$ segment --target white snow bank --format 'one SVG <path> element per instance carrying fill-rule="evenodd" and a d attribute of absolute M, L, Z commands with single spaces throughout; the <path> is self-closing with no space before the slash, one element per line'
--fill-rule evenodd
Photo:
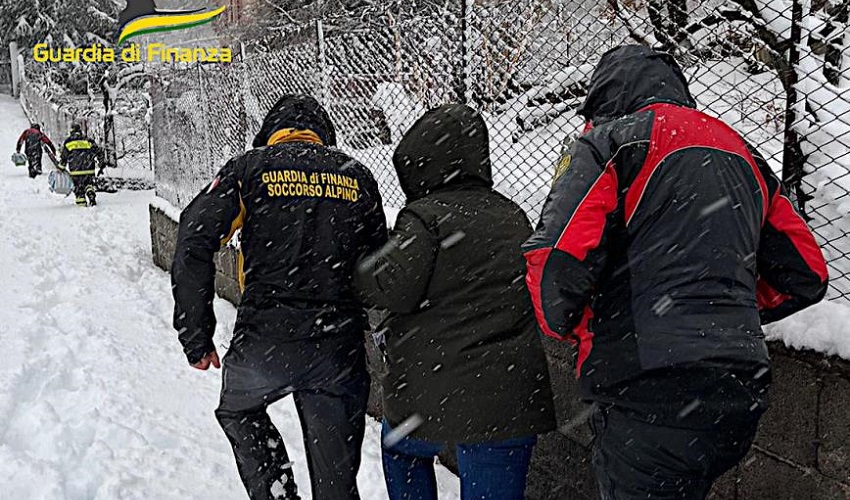
<path fill-rule="evenodd" d="M 820 303 L 783 320 L 764 327 L 768 339 L 781 341 L 788 347 L 799 350 L 808 349 L 829 355 L 834 355 L 850 360 L 850 306 L 836 301 L 824 301 Z"/>
<path fill-rule="evenodd" d="M 560 95 L 568 92 L 575 87 L 588 84 L 593 73 L 596 65 L 590 63 L 577 66 L 569 66 L 553 73 L 543 85 L 536 87 L 528 93 L 527 97 L 529 100 L 543 97 L 548 94 Z"/>
<path fill-rule="evenodd" d="M 176 222 L 180 222 L 181 210 L 173 205 L 167 200 L 161 197 L 155 196 L 151 201 L 150 205 L 154 208 L 159 210 L 172 220 Z"/>

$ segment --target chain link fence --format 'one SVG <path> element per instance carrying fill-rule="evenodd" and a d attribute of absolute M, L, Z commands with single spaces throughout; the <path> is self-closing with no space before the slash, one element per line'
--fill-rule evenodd
<path fill-rule="evenodd" d="M 45 67 L 29 61 L 22 70 L 20 90 L 20 101 L 30 121 L 39 124 L 58 149 L 68 136 L 72 124 L 77 123 L 81 125 L 83 132 L 104 148 L 107 169 L 104 176 L 99 177 L 102 189 L 112 190 L 120 188 L 149 189 L 153 186 L 154 159 L 150 127 L 151 109 L 150 95 L 143 84 L 117 90 L 116 78 L 106 78 L 101 85 L 101 92 L 87 95 L 70 93 L 61 88 L 50 85 Z"/>
<path fill-rule="evenodd" d="M 0 92 L 2 93 L 11 94 L 13 89 L 11 60 L 9 58 L 0 56 Z"/>
<path fill-rule="evenodd" d="M 822 243 L 830 264 L 830 298 L 850 300 L 850 242 L 847 237 L 850 206 L 850 50 L 846 3 L 829 2 L 709 0 L 689 8 L 684 0 L 610 0 L 603 2 L 559 0 L 457 0 L 447 3 L 442 14 L 402 19 L 389 9 L 363 29 L 329 30 L 320 18 L 282 33 L 276 51 L 252 53 L 229 65 L 176 65 L 160 68 L 152 81 L 153 137 L 158 195 L 183 208 L 229 158 L 247 149 L 266 111 L 283 93 L 311 93 L 327 107 L 338 129 L 339 146 L 373 170 L 388 206 L 399 207 L 405 202 L 391 163 L 392 151 L 406 129 L 428 108 L 446 102 L 464 102 L 480 110 L 488 123 L 496 188 L 519 203 L 533 221 L 537 219 L 551 183 L 554 168 L 565 148 L 580 132 L 584 121 L 575 113 L 595 64 L 606 50 L 625 43 L 641 43 L 672 52 L 682 64 L 699 108 L 726 121 L 758 147 L 784 181 Z"/>
<path fill-rule="evenodd" d="M 23 82 L 20 91 L 20 100 L 26 114 L 31 122 L 40 124 L 44 133 L 49 137 L 58 150 L 68 134 L 73 123 L 78 123 L 82 126 L 83 131 L 99 143 L 103 144 L 102 123 L 103 110 L 90 105 L 86 100 L 80 100 L 76 102 L 72 99 L 67 98 L 62 102 L 57 103 L 58 99 L 45 99 L 44 90 L 28 82 Z"/>
<path fill-rule="evenodd" d="M 103 119 L 103 132 L 110 156 L 108 160 L 110 176 L 123 180 L 122 185 L 149 189 L 153 185 L 154 175 L 153 136 L 151 128 L 152 108 L 148 79 L 144 76 L 141 86 L 116 90 L 108 89 L 106 93 L 108 97 L 105 101 L 106 113 Z"/>

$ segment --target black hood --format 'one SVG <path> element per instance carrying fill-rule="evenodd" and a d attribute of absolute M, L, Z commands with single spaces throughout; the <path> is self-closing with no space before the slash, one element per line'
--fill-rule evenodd
<path fill-rule="evenodd" d="M 253 147 L 257 148 L 266 146 L 270 137 L 276 132 L 283 129 L 309 130 L 317 134 L 326 146 L 336 146 L 336 137 L 334 128 L 330 118 L 325 109 L 313 97 L 302 95 L 286 94 L 278 101 L 267 114 L 260 130 L 253 140 Z"/>
<path fill-rule="evenodd" d="M 428 111 L 415 123 L 402 139 L 393 156 L 393 161 L 402 189 L 410 202 L 444 187 L 473 186 L 493 187 L 487 127 L 481 115 L 465 105 L 449 104 Z"/>
<path fill-rule="evenodd" d="M 634 45 L 616 47 L 603 55 L 592 76 L 587 97 L 578 110 L 579 114 L 597 125 L 632 113 L 648 105 L 661 102 L 671 103 L 694 108 L 696 104 L 688 89 L 687 81 L 680 67 L 671 55 L 660 53 L 646 47 Z"/>

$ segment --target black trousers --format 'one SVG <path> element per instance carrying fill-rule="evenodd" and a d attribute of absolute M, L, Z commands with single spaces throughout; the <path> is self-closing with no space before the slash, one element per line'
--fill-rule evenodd
<path fill-rule="evenodd" d="M 648 423 L 645 419 L 639 419 L 616 407 L 597 406 L 589 419 L 594 436 L 592 461 L 603 500 L 684 500 L 701 500 L 707 497 L 715 480 L 740 462 L 749 450 L 754 438 L 760 413 L 751 420 L 739 420 L 717 424 L 714 428 L 688 429 Z"/>
<path fill-rule="evenodd" d="M 267 406 L 289 394 L 293 395 L 303 433 L 313 498 L 333 500 L 359 499 L 356 481 L 365 426 L 365 412 L 369 389 L 369 377 L 366 371 L 365 352 L 363 331 L 338 332 L 326 337 L 287 341 L 249 331 L 240 331 L 238 323 L 233 342 L 223 361 L 223 383 L 220 403 L 216 416 L 233 448 L 239 473 L 251 500 L 298 499 L 290 461 L 283 440 L 267 414 Z"/>
<path fill-rule="evenodd" d="M 37 153 L 31 152 L 27 152 L 26 154 L 28 161 L 28 173 L 30 178 L 35 178 L 37 175 L 42 174 L 42 155 L 40 149 Z"/>
<path fill-rule="evenodd" d="M 74 184 L 74 192 L 76 199 L 76 204 L 81 206 L 92 205 L 96 204 L 96 196 L 95 175 L 75 175 L 71 172 L 73 184 Z"/>

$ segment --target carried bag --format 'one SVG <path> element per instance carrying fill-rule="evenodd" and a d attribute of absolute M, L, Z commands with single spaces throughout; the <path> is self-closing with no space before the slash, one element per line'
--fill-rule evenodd
<path fill-rule="evenodd" d="M 12 162 L 17 166 L 25 166 L 27 163 L 27 158 L 24 154 L 17 152 L 12 154 Z"/>
<path fill-rule="evenodd" d="M 74 187 L 72 178 L 68 172 L 61 170 L 54 170 L 49 173 L 48 179 L 50 192 L 66 196 L 73 192 Z"/>

